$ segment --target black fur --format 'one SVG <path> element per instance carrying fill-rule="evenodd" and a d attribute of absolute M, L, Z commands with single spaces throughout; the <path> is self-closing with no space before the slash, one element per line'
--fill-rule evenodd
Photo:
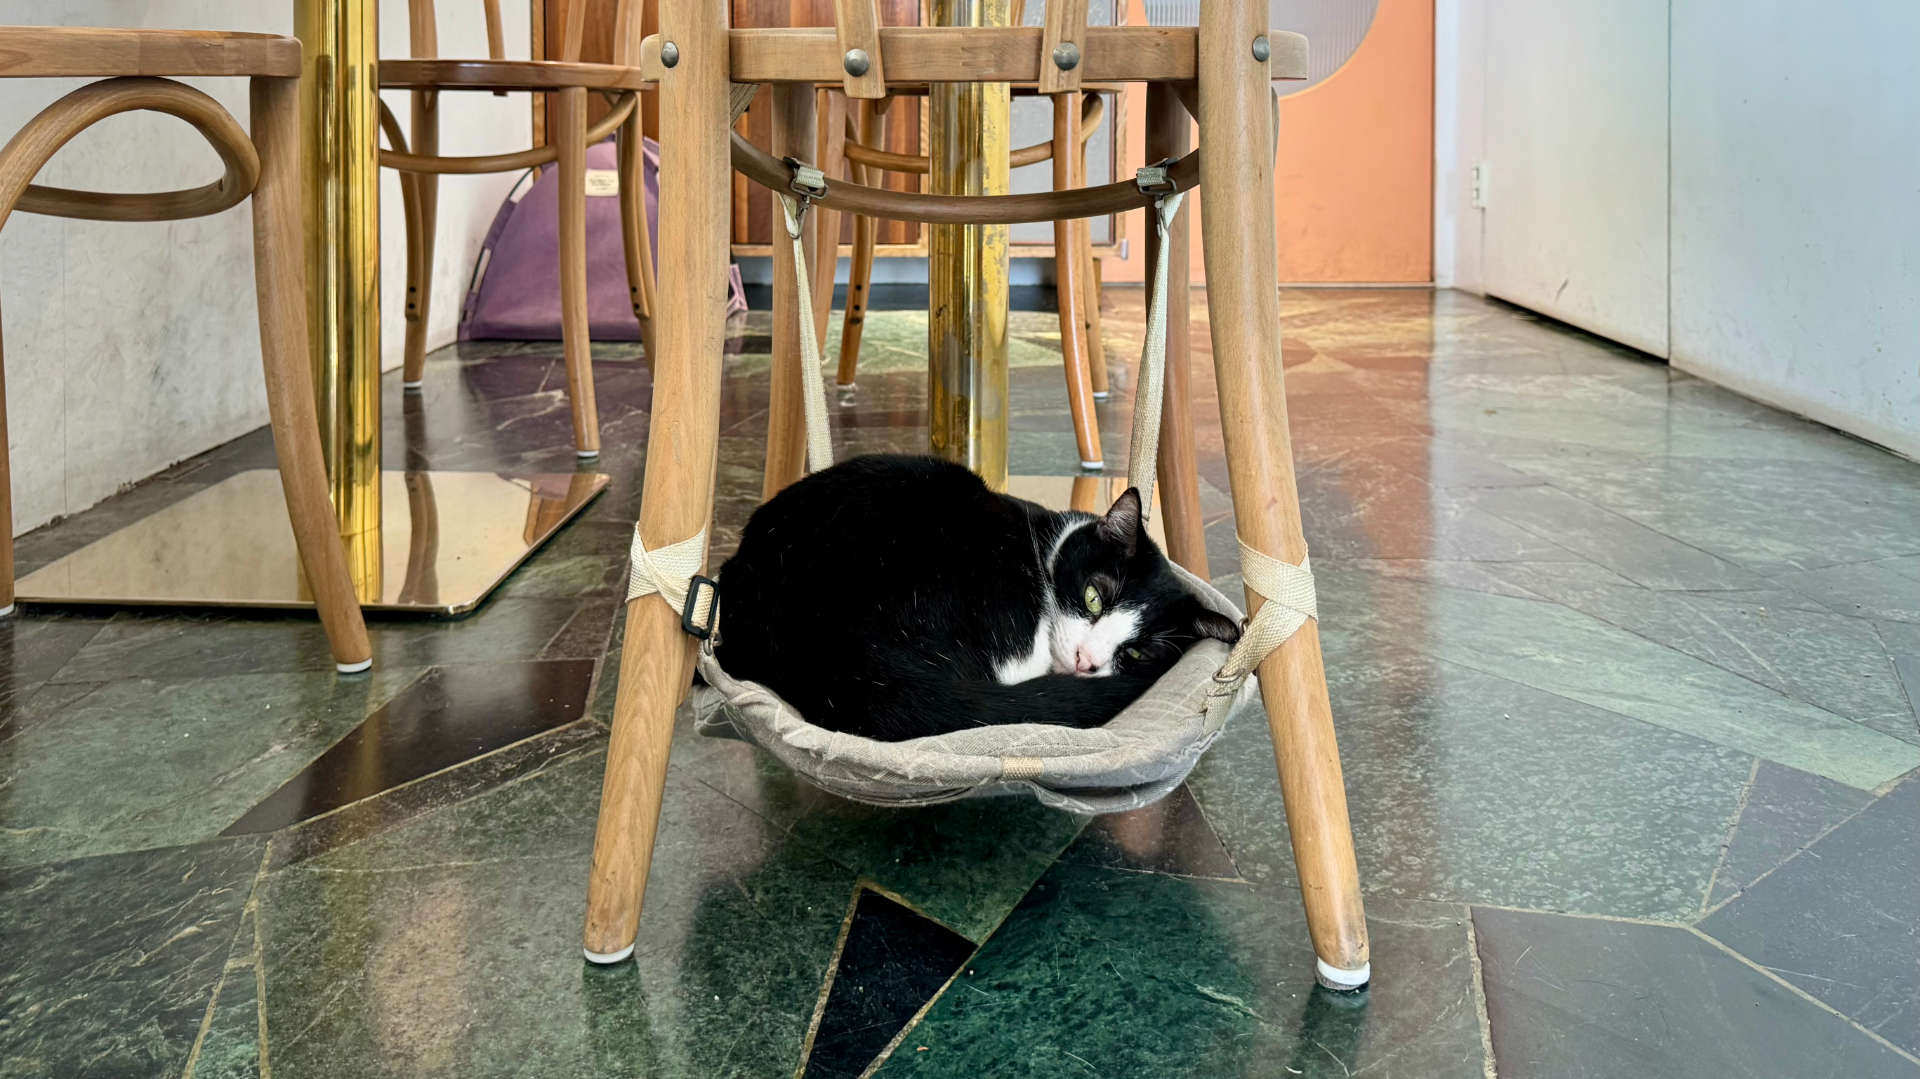
<path fill-rule="evenodd" d="M 1236 641 L 1239 627 L 1201 604 L 1175 575 L 1143 528 L 1138 493 L 1130 490 L 1094 526 L 1077 529 L 1061 544 L 1051 577 L 1045 562 L 1064 529 L 1092 515 L 1059 512 L 991 491 L 965 468 L 928 457 L 858 457 L 793 484 L 751 515 L 736 553 L 720 572 L 721 628 L 717 657 L 730 674 L 768 685 L 820 727 L 893 741 L 996 723 L 1040 722 L 1092 728 L 1111 720 L 1203 636 Z M 1059 609 L 1080 612 L 1089 586 L 1098 591 L 1104 612 L 1140 607 L 1142 625 L 1101 678 L 1051 672 L 1010 686 L 996 680 L 996 665 L 1029 652 L 1050 592 Z"/>

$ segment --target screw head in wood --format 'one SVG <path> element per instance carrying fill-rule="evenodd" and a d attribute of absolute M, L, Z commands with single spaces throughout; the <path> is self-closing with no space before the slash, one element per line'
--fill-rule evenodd
<path fill-rule="evenodd" d="M 1055 47 L 1052 52 L 1051 57 L 1057 68 L 1063 71 L 1071 70 L 1080 64 L 1081 56 L 1079 48 L 1073 42 L 1063 42 Z"/>
<path fill-rule="evenodd" d="M 843 67 L 848 75 L 856 77 L 864 76 L 871 68 L 871 60 L 869 54 L 863 49 L 855 48 L 847 51 L 843 59 Z"/>
<path fill-rule="evenodd" d="M 664 67 L 671 68 L 676 67 L 680 57 L 678 45 L 671 41 L 666 41 L 661 45 L 660 54 L 660 60 Z"/>
<path fill-rule="evenodd" d="M 1252 43 L 1252 56 L 1256 61 L 1265 62 L 1270 58 L 1271 51 L 1269 37 L 1263 34 L 1255 37 Z"/>

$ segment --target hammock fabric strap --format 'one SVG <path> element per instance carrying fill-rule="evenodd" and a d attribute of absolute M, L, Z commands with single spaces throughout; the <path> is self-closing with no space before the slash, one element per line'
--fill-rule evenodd
<path fill-rule="evenodd" d="M 1247 590 L 1264 598 L 1265 602 L 1249 620 L 1242 635 L 1214 679 L 1230 692 L 1270 654 L 1291 637 L 1309 619 L 1317 620 L 1317 603 L 1314 582 L 1308 558 L 1296 565 L 1266 555 L 1239 539 L 1243 579 Z"/>
<path fill-rule="evenodd" d="M 637 524 L 631 547 L 627 600 L 656 593 L 674 610 L 682 613 L 691 624 L 712 629 L 715 612 L 715 591 L 710 587 L 696 593 L 694 608 L 688 609 L 688 593 L 706 561 L 708 535 L 704 528 L 693 537 L 652 550 L 645 548 Z"/>
<path fill-rule="evenodd" d="M 1176 192 L 1157 201 L 1152 208 L 1159 240 L 1135 399 L 1128 468 L 1129 485 L 1139 490 L 1143 517 L 1150 512 L 1157 465 L 1157 454 L 1164 394 L 1164 371 L 1168 339 L 1167 312 L 1167 282 L 1169 275 L 1169 230 L 1184 198 L 1184 192 Z"/>
<path fill-rule="evenodd" d="M 830 467 L 833 461 L 822 373 L 823 362 L 813 317 L 812 295 L 802 237 L 802 225 L 809 201 L 805 196 L 778 191 L 795 272 L 797 301 L 794 305 L 798 323 L 801 362 L 800 368 L 809 472 L 818 472 Z M 807 180 L 796 164 L 796 186 Z"/>

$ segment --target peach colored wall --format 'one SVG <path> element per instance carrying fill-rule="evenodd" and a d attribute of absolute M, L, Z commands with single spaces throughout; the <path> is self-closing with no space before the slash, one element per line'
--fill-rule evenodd
<path fill-rule="evenodd" d="M 1330 79 L 1281 101 L 1281 138 L 1276 171 L 1276 213 L 1281 281 L 1324 283 L 1425 283 L 1432 279 L 1433 0 L 1381 0 L 1373 24 L 1355 54 Z M 1138 282 L 1144 279 L 1144 215 L 1133 214 L 1127 224 L 1130 258 L 1106 260 L 1102 268 L 1106 282 Z M 1144 153 L 1144 88 L 1136 85 L 1128 90 L 1127 168 L 1139 167 Z M 1192 248 L 1194 281 L 1204 280 L 1197 218 Z M 1131 0 L 1132 22 L 1145 23 L 1143 5 Z"/>

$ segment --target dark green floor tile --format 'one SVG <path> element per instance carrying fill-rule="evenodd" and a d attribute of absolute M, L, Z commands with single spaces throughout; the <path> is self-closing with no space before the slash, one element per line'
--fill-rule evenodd
<path fill-rule="evenodd" d="M 106 683 L 12 739 L 0 743 L 0 774 L 8 777 L 0 804 L 0 866 L 208 840 L 299 771 L 419 675 L 420 671 L 388 667 L 360 676 L 340 676 L 331 671 L 251 675 L 177 682 L 132 678 Z"/>
<path fill-rule="evenodd" d="M 1777 867 L 1873 800 L 1870 794 L 1795 770 L 1763 761 L 1759 762 L 1743 809 L 1734 828 L 1708 898 L 1708 905 L 1717 905 Z"/>
<path fill-rule="evenodd" d="M 1566 572 L 1571 567 L 1541 563 L 1485 566 L 1484 571 L 1508 583 L 1734 673 L 1769 689 L 1910 742 L 1920 742 L 1920 732 L 1894 720 L 1911 714 L 1883 642 L 1871 622 L 1815 609 L 1798 594 L 1772 586 L 1745 592 L 1714 593 L 1658 591 Z"/>
<path fill-rule="evenodd" d="M 1756 883 L 1701 924 L 1703 930 L 1910 1053 L 1920 1055 L 1920 886 L 1920 779 L 1912 777 Z"/>
<path fill-rule="evenodd" d="M 1401 653 L 1363 650 L 1335 631 L 1326 634 L 1330 686 L 1363 885 L 1370 894 L 1673 918 L 1696 915 L 1752 762 L 1745 755 L 1461 667 Z M 1189 782 L 1243 875 L 1255 880 L 1292 881 L 1293 865 L 1271 740 L 1257 710 L 1238 713 Z"/>
<path fill-rule="evenodd" d="M 1330 994 L 1314 986 L 1312 953 L 1297 894 L 1285 889 L 1062 865 L 1049 872 L 890 1056 L 882 1076 L 1400 1076 L 1427 1079 L 1479 1079 L 1485 1067 L 1476 1016 L 1465 909 L 1380 900 L 1369 909 L 1374 985 L 1356 998 Z"/>
<path fill-rule="evenodd" d="M 1853 1079 L 1915 1079 L 1920 1067 L 1825 1009 L 1685 929 L 1475 907 L 1473 915 L 1485 983 L 1493 1049 L 1500 1079 L 1661 1079 L 1706 1076 L 1753 1079 L 1843 1076 Z"/>
<path fill-rule="evenodd" d="M 1752 588 L 1761 583 L 1759 578 L 1733 564 L 1549 486 L 1504 487 L 1480 492 L 1471 500 L 1477 506 L 1648 588 L 1707 591 Z"/>
<path fill-rule="evenodd" d="M 634 962 L 596 969 L 579 957 L 586 874 L 604 762 L 598 754 L 577 759 L 271 875 L 263 902 L 269 1053 L 275 1076 L 785 1076 L 795 1066 L 853 883 L 852 875 L 704 787 L 676 776 L 669 781 Z"/>
<path fill-rule="evenodd" d="M 1781 574 L 1774 579 L 1780 585 L 1793 589 L 1838 613 L 1856 617 L 1920 624 L 1920 579 L 1888 563 L 1869 562 Z"/>
<path fill-rule="evenodd" d="M 138 612 L 120 612 L 57 675 L 59 681 L 81 682 L 138 677 L 211 677 L 250 673 L 332 670 L 333 660 L 320 625 L 310 618 Z"/>
<path fill-rule="evenodd" d="M 1096 817 L 1060 857 L 1065 862 L 1079 865 L 1215 879 L 1237 879 L 1240 874 L 1188 787 L 1183 785 L 1161 800 L 1140 809 Z"/>
<path fill-rule="evenodd" d="M 1603 452 L 1547 458 L 1518 455 L 1511 462 L 1520 470 L 1542 476 L 1563 490 L 1677 540 L 1766 575 L 1913 554 L 1920 529 L 1920 489 L 1912 482 L 1911 463 L 1828 431 L 1791 433 L 1775 427 L 1748 426 L 1680 434 L 1691 445 L 1615 447 Z"/>
<path fill-rule="evenodd" d="M 745 744 L 685 733 L 676 743 L 676 760 L 688 773 L 873 882 L 976 942 L 984 938 L 1082 829 L 1087 819 L 1046 808 L 1032 799 L 1013 797 L 975 799 L 924 808 L 875 807 L 843 799 L 805 783 L 769 756 Z"/>
<path fill-rule="evenodd" d="M 145 1076 L 178 1073 L 185 1063 L 221 977 L 239 917 L 260 869 L 262 843 L 247 840 L 103 856 L 0 872 L 0 1076 L 14 1077 Z"/>
<path fill-rule="evenodd" d="M 11 713 L 22 698 L 57 674 L 85 644 L 98 634 L 105 622 L 105 617 L 50 616 L 19 611 L 0 620 L 0 710 L 0 739 L 7 736 L 5 729 L 11 724 Z"/>
<path fill-rule="evenodd" d="M 1363 637 L 1373 651 L 1413 648 L 1460 665 L 1864 789 L 1876 787 L 1920 764 L 1920 748 L 1777 692 L 1727 670 L 1562 605 L 1357 572 L 1337 563 L 1315 563 L 1323 630 Z M 1369 663 L 1367 651 L 1329 656 L 1329 663 Z"/>
<path fill-rule="evenodd" d="M 257 921 L 252 908 L 244 911 L 213 1007 L 204 1030 L 191 1055 L 189 1068 L 183 1073 L 183 1079 L 259 1079 L 263 1074 L 260 1034 L 259 982 L 256 961 Z"/>

